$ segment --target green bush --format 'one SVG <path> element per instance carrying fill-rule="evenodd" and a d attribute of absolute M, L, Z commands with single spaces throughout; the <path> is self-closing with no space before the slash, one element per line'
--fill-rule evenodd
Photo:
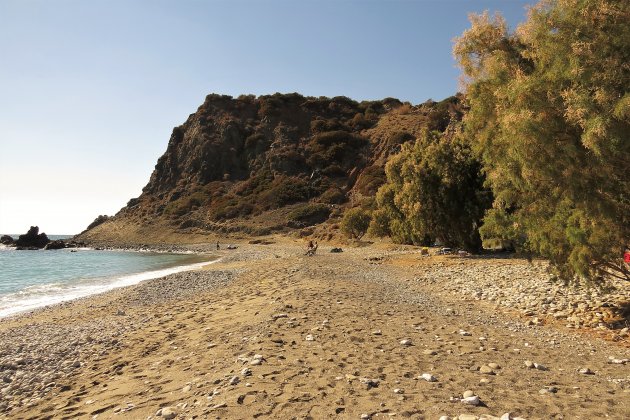
<path fill-rule="evenodd" d="M 286 177 L 282 176 L 275 179 L 267 190 L 261 193 L 256 200 L 259 205 L 265 209 L 269 209 L 278 208 L 286 205 L 308 200 L 312 192 L 311 188 L 306 180 L 296 177 Z"/>
<path fill-rule="evenodd" d="M 340 188 L 336 187 L 332 187 L 328 189 L 320 196 L 319 201 L 326 204 L 340 204 L 346 201 L 347 199 L 346 195 Z"/>
<path fill-rule="evenodd" d="M 385 172 L 384 168 L 378 165 L 373 165 L 364 169 L 359 176 L 355 184 L 355 190 L 364 195 L 374 195 L 380 186 L 384 184 L 386 180 Z"/>
<path fill-rule="evenodd" d="M 330 209 L 327 205 L 323 204 L 308 204 L 298 208 L 289 213 L 288 217 L 290 221 L 303 223 L 309 225 L 315 225 L 326 221 L 330 215 Z"/>
<path fill-rule="evenodd" d="M 167 204 L 163 212 L 167 215 L 179 217 L 189 212 L 190 211 L 205 205 L 210 202 L 211 198 L 207 191 L 203 190 L 198 190 L 190 195 L 178 198 L 178 199 Z"/>
<path fill-rule="evenodd" d="M 295 222 L 300 222 L 305 224 L 310 225 L 321 223 L 328 219 L 331 212 L 330 208 L 324 204 L 309 204 L 298 208 L 290 212 L 288 216 L 288 220 Z"/>
<path fill-rule="evenodd" d="M 232 219 L 246 216 L 252 213 L 254 207 L 251 203 L 235 200 L 230 200 L 227 204 L 216 209 L 213 214 L 213 218 L 216 220 Z"/>
<path fill-rule="evenodd" d="M 352 238 L 359 239 L 366 233 L 370 223 L 370 214 L 362 208 L 359 207 L 350 209 L 345 212 L 341 222 L 341 228 L 343 232 Z"/>

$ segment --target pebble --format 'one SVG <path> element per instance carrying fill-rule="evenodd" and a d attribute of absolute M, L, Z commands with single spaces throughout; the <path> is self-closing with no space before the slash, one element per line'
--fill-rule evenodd
<path fill-rule="evenodd" d="M 471 397 L 475 395 L 473 391 L 469 390 L 468 390 L 463 393 L 463 398 L 467 398 Z"/>
<path fill-rule="evenodd" d="M 228 381 L 229 385 L 235 385 L 239 383 L 240 382 L 240 378 L 238 376 L 234 376 Z"/>
<path fill-rule="evenodd" d="M 457 419 L 460 420 L 478 420 L 479 418 L 478 416 L 470 414 L 460 414 Z"/>
<path fill-rule="evenodd" d="M 404 394 L 404 390 L 399 388 L 397 388 L 392 391 L 396 394 Z"/>
<path fill-rule="evenodd" d="M 549 370 L 547 367 L 541 364 L 535 363 L 529 360 L 526 360 L 525 363 L 524 363 L 527 368 L 541 370 L 541 371 L 545 371 Z"/>
<path fill-rule="evenodd" d="M 315 339 L 313 335 L 309 334 L 305 337 L 306 342 L 307 341 L 314 341 Z"/>
<path fill-rule="evenodd" d="M 379 336 L 382 335 L 382 331 L 380 330 L 376 330 L 372 331 L 372 334 L 375 335 Z"/>
<path fill-rule="evenodd" d="M 378 379 L 362 378 L 360 378 L 359 381 L 367 386 L 367 389 L 375 388 L 379 386 L 380 382 Z"/>
<path fill-rule="evenodd" d="M 243 368 L 241 372 L 241 375 L 244 376 L 251 376 L 252 374 L 252 373 L 251 369 L 247 368 Z"/>
<path fill-rule="evenodd" d="M 366 413 L 362 414 L 361 413 L 360 418 L 362 420 L 370 420 L 371 418 L 369 414 L 364 414 Z"/>
<path fill-rule="evenodd" d="M 464 404 L 476 406 L 479 405 L 480 401 L 479 397 L 475 395 L 469 397 L 461 399 L 461 402 Z"/>
<path fill-rule="evenodd" d="M 187 385 L 182 388 L 182 392 L 185 393 L 189 392 L 191 390 L 191 386 L 189 385 Z"/>
<path fill-rule="evenodd" d="M 405 346 L 410 346 L 412 345 L 412 341 L 409 339 L 404 339 L 400 341 L 400 345 Z"/>
<path fill-rule="evenodd" d="M 587 367 L 583 368 L 582 368 L 577 371 L 581 374 L 588 375 L 592 375 L 596 374 L 589 368 Z"/>
<path fill-rule="evenodd" d="M 427 349 L 423 351 L 423 354 L 426 355 L 436 355 L 438 354 L 436 350 L 428 349 Z"/>
<path fill-rule="evenodd" d="M 171 407 L 162 407 L 156 414 L 156 417 L 161 417 L 168 420 L 173 419 L 178 415 L 177 411 L 176 411 Z"/>
<path fill-rule="evenodd" d="M 495 374 L 495 373 L 491 367 L 487 365 L 482 365 L 479 370 L 480 373 L 484 374 L 488 374 L 492 375 Z"/>
<path fill-rule="evenodd" d="M 419 377 L 422 379 L 423 379 L 428 382 L 436 382 L 437 380 L 434 376 L 428 373 L 424 373 Z"/>

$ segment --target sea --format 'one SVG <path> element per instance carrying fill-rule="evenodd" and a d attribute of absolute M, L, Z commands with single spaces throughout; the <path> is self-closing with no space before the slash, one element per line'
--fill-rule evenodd
<path fill-rule="evenodd" d="M 193 254 L 180 254 L 149 252 L 98 250 L 86 248 L 28 251 L 24 250 L 18 251 L 13 248 L 0 245 L 0 318 L 42 307 L 103 292 L 116 288 L 136 284 L 142 281 L 160 277 L 173 273 L 195 269 L 209 262 L 210 257 Z M 70 235 L 49 235 L 50 239 L 65 239 Z M 15 239 L 19 235 L 12 235 Z"/>

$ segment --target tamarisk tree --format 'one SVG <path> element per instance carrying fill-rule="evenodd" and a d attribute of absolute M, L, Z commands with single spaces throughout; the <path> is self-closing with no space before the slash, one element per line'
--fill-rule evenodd
<path fill-rule="evenodd" d="M 471 27 L 456 40 L 454 54 L 462 68 L 469 110 L 464 119 L 465 131 L 482 162 L 494 197 L 493 208 L 486 213 L 481 231 L 484 241 L 499 240 L 548 258 L 562 278 L 596 280 L 609 274 L 630 281 L 630 275 L 620 256 L 630 240 L 630 5 L 627 0 L 551 0 L 542 2 L 530 9 L 527 21 L 510 34 L 501 16 L 471 15 Z"/>

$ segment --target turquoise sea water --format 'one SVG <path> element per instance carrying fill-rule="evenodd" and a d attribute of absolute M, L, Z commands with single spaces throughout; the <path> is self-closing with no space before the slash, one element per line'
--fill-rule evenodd
<path fill-rule="evenodd" d="M 0 245 L 0 318 L 9 315 L 52 304 L 110 290 L 114 288 L 135 284 L 146 279 L 155 278 L 175 272 L 196 268 L 209 260 L 209 258 L 192 254 L 174 254 L 143 252 L 109 251 L 98 251 L 90 249 L 76 249 L 73 253 L 71 249 L 28 251 L 19 251 Z"/>

